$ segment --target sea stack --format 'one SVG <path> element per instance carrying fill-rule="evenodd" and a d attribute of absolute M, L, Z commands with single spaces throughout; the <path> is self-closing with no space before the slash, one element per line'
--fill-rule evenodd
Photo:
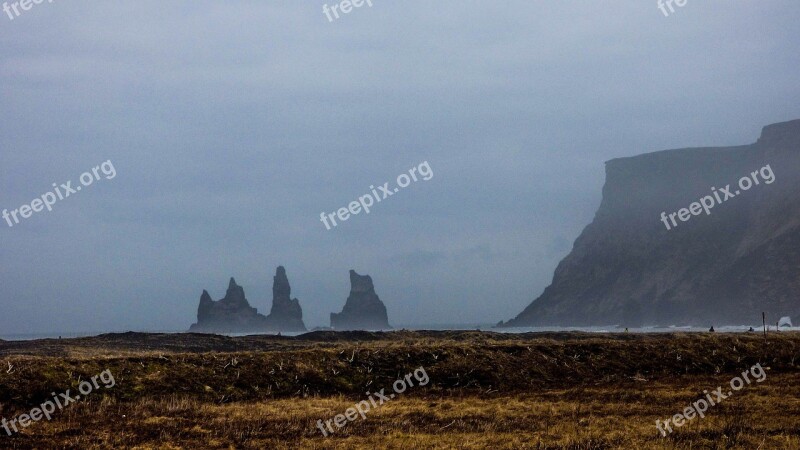
<path fill-rule="evenodd" d="M 271 312 L 267 317 L 267 323 L 270 329 L 278 331 L 297 332 L 303 332 L 307 330 L 302 319 L 302 310 L 300 305 L 298 299 L 291 299 L 291 290 L 284 266 L 279 266 L 274 277 L 273 288 L 273 300 Z"/>
<path fill-rule="evenodd" d="M 331 321 L 331 327 L 335 330 L 375 330 L 390 329 L 386 307 L 376 294 L 372 280 L 369 275 L 359 275 L 354 270 L 350 270 L 351 290 L 341 313 L 332 313 L 330 317 Z"/>
<path fill-rule="evenodd" d="M 229 282 L 229 286 L 224 298 L 218 301 L 213 301 L 207 291 L 203 291 L 198 309 L 198 322 L 192 325 L 189 331 L 196 332 L 257 332 L 266 330 L 266 317 L 258 313 L 256 308 L 251 307 L 245 296 L 243 288 L 237 284 L 233 276 Z"/>

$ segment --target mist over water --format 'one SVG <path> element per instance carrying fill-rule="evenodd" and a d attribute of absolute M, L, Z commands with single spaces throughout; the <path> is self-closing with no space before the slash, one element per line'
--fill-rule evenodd
<path fill-rule="evenodd" d="M 41 334 L 50 336 L 132 330 L 185 330 L 194 322 L 202 289 L 219 300 L 230 277 L 236 276 L 253 308 L 268 313 L 274 267 L 286 265 L 308 329 L 330 326 L 330 313 L 340 311 L 348 294 L 347 270 L 371 275 L 392 323 L 497 323 L 515 317 L 552 282 L 554 270 L 600 207 L 606 161 L 668 148 L 749 144 L 758 138 L 762 126 L 800 117 L 800 87 L 796 82 L 799 7 L 790 1 L 712 3 L 692 1 L 665 17 L 654 2 L 521 2 L 460 6 L 447 2 L 374 2 L 329 21 L 320 4 L 238 2 L 233 6 L 208 1 L 163 3 L 148 0 L 126 4 L 44 2 L 12 19 L 0 14 L 0 209 L 17 210 L 67 181 L 78 187 L 80 175 L 112 160 L 115 178 L 101 180 L 10 227 L 0 225 L 0 335 Z M 436 175 L 428 181 L 419 181 L 329 230 L 320 222 L 320 212 L 332 213 L 426 160 Z"/>

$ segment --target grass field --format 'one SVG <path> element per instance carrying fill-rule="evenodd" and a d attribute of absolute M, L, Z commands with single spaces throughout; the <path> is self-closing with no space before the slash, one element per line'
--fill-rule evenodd
<path fill-rule="evenodd" d="M 115 387 L 99 389 L 88 397 L 10 437 L 0 428 L 0 448 L 186 448 L 242 449 L 281 448 L 440 448 L 631 449 L 800 448 L 800 350 L 800 334 L 782 333 L 768 337 L 746 334 L 603 335 L 576 333 L 560 333 L 515 335 L 472 332 L 398 332 L 390 333 L 318 333 L 295 338 L 257 337 L 231 338 L 203 335 L 159 335 L 125 334 L 62 341 L 0 342 L 0 414 L 10 421 L 58 393 L 77 389 L 79 382 L 108 369 L 115 375 Z M 759 362 L 765 369 L 766 380 L 749 385 L 665 437 L 656 429 L 655 419 L 667 419 L 748 368 Z M 410 389 L 324 437 L 316 421 L 332 419 L 367 397 L 366 392 L 391 387 L 394 381 L 423 366 L 431 382 Z"/>

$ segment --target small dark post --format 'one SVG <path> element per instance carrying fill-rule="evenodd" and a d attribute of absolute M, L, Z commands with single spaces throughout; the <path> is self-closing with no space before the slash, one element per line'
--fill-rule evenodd
<path fill-rule="evenodd" d="M 765 318 L 765 314 L 766 313 L 762 312 L 762 322 L 764 329 L 764 333 L 765 341 L 767 336 L 766 333 L 766 327 Z"/>

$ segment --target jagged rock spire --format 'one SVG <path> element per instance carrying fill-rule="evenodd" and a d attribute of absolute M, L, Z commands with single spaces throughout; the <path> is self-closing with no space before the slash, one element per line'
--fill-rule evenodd
<path fill-rule="evenodd" d="M 225 298 L 215 302 L 206 290 L 203 291 L 198 308 L 198 322 L 190 327 L 190 331 L 213 332 L 231 332 L 260 331 L 265 329 L 266 318 L 262 315 L 258 314 L 256 308 L 251 307 L 245 296 L 244 289 L 236 283 L 235 279 L 231 276 Z"/>
<path fill-rule="evenodd" d="M 368 275 L 361 276 L 353 270 L 349 270 L 351 290 L 341 313 L 331 313 L 331 327 L 338 330 L 352 330 L 356 329 L 371 330 L 390 329 L 386 307 L 376 294 L 372 278 Z"/>
<path fill-rule="evenodd" d="M 271 312 L 267 318 L 271 328 L 281 331 L 307 331 L 302 319 L 302 311 L 298 299 L 291 299 L 291 289 L 284 266 L 278 266 L 273 281 L 273 300 Z"/>
<path fill-rule="evenodd" d="M 289 300 L 291 296 L 291 290 L 284 266 L 278 266 L 276 273 L 274 277 L 273 288 L 273 303 L 278 299 L 284 299 Z"/>

